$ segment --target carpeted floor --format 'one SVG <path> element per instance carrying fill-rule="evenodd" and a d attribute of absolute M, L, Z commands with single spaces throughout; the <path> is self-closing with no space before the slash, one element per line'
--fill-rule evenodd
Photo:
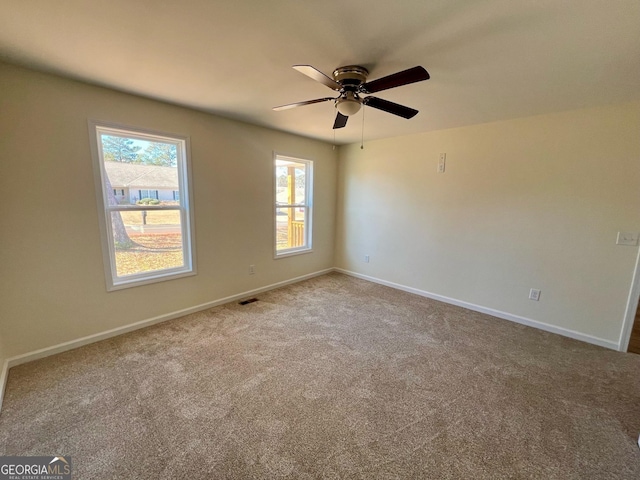
<path fill-rule="evenodd" d="M 640 452 L 636 443 L 640 427 L 640 356 L 615 352 L 335 273 L 260 295 L 259 301 L 245 306 L 229 304 L 11 369 L 0 424 L 0 455 L 71 455 L 76 479 L 335 478 L 431 478 L 640 479 Z"/>

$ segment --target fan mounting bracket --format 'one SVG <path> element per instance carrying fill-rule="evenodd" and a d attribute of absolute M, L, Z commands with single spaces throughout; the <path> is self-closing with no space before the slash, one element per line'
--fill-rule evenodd
<path fill-rule="evenodd" d="M 359 66 L 352 65 L 350 66 L 345 66 L 336 68 L 333 73 L 334 80 L 344 86 L 353 86 L 357 87 L 366 81 L 369 72 L 366 68 Z"/>

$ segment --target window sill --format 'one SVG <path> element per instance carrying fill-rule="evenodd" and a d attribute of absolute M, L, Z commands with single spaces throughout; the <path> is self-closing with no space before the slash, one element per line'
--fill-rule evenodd
<path fill-rule="evenodd" d="M 196 275 L 197 273 L 194 268 L 193 270 L 176 273 L 168 273 L 155 275 L 140 279 L 121 280 L 116 283 L 109 282 L 107 286 L 107 291 L 115 291 L 130 288 L 177 279 Z"/>
<path fill-rule="evenodd" d="M 293 256 L 305 254 L 314 252 L 312 248 L 306 248 L 302 249 L 296 249 L 286 250 L 280 251 L 275 253 L 274 258 L 274 259 L 278 259 Z"/>

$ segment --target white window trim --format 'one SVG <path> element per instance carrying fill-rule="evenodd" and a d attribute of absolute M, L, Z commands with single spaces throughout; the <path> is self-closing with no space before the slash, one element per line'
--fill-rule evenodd
<path fill-rule="evenodd" d="M 313 160 L 282 153 L 274 152 L 273 157 L 271 175 L 273 190 L 273 239 L 274 259 L 279 259 L 313 252 L 313 197 L 313 188 L 314 162 Z M 298 163 L 303 163 L 307 165 L 307 170 L 305 174 L 305 204 L 287 205 L 277 205 L 277 188 L 275 178 L 275 167 L 277 159 L 287 160 Z M 296 207 L 294 206 L 301 206 L 307 209 L 305 229 L 305 241 L 306 245 L 302 247 L 294 247 L 282 250 L 277 250 L 277 224 L 276 217 L 278 208 Z"/>
<path fill-rule="evenodd" d="M 194 219 L 190 151 L 190 137 L 171 133 L 155 131 L 143 128 L 89 119 L 88 124 L 97 204 L 106 284 L 108 291 L 112 291 L 195 275 L 197 274 L 195 244 Z M 126 210 L 180 210 L 181 225 L 185 226 L 182 237 L 184 266 L 153 272 L 148 272 L 122 277 L 117 277 L 111 220 L 107 215 L 107 211 L 123 209 L 108 205 L 108 195 L 103 186 L 105 173 L 102 157 L 102 146 L 99 140 L 99 131 L 123 135 L 132 138 L 136 137 L 144 140 L 176 143 L 182 160 L 178 162 L 178 177 L 179 187 L 183 198 L 179 206 L 129 206 Z"/>

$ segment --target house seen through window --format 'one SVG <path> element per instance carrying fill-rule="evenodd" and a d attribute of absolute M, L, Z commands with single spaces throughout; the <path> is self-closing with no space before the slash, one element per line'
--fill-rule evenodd
<path fill-rule="evenodd" d="M 277 155 L 275 159 L 275 231 L 276 243 L 275 248 L 276 256 L 280 256 L 310 251 L 312 246 L 311 224 L 312 210 L 312 161 Z"/>
<path fill-rule="evenodd" d="M 104 236 L 104 254 L 108 272 L 107 279 L 110 289 L 141 284 L 193 273 L 191 219 L 188 201 L 188 183 L 186 139 L 167 135 L 161 135 L 95 124 L 96 166 L 100 179 Z"/>

